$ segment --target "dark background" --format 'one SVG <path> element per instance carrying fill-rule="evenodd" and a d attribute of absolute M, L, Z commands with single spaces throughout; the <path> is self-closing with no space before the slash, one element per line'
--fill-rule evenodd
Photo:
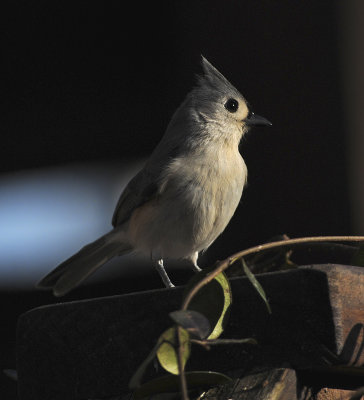
<path fill-rule="evenodd" d="M 256 113 L 265 116 L 274 124 L 271 128 L 252 131 L 242 143 L 241 150 L 249 170 L 248 186 L 243 195 L 242 202 L 228 228 L 204 256 L 204 264 L 208 264 L 249 246 L 263 242 L 275 235 L 285 233 L 291 237 L 331 234 L 352 234 L 352 219 L 348 191 L 347 144 L 341 81 L 337 4 L 332 1 L 204 1 L 176 1 L 127 3 L 118 1 L 79 1 L 68 4 L 63 1 L 3 2 L 0 22 L 3 30 L 2 60 L 0 176 L 16 171 L 62 165 L 74 162 L 111 162 L 133 157 L 147 157 L 158 142 L 173 112 L 195 82 L 195 74 L 200 72 L 200 53 L 216 66 L 246 97 Z M 1 368 L 15 368 L 14 354 L 15 324 L 18 314 L 37 305 L 54 301 L 50 294 L 15 291 L 10 289 L 0 294 L 4 311 Z M 161 286 L 152 268 L 149 280 L 124 282 L 118 287 L 111 284 L 95 289 L 81 289 L 64 300 Z M 12 382 L 6 382 L 4 387 L 13 390 Z"/>

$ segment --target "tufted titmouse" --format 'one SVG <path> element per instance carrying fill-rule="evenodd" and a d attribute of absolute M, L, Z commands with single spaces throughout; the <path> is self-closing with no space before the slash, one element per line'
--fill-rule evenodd
<path fill-rule="evenodd" d="M 42 279 L 38 284 L 38 288 L 53 289 L 54 296 L 61 296 L 65 294 L 113 257 L 136 250 L 150 255 L 166 287 L 173 287 L 163 265 L 163 260 L 169 258 L 181 258 L 190 260 L 194 270 L 199 271 L 197 261 L 199 252 L 208 248 L 223 231 L 233 215 L 240 200 L 247 177 L 247 168 L 238 150 L 240 140 L 252 125 L 272 125 L 269 121 L 249 111 L 246 100 L 228 81 L 228 80 L 202 56 L 203 75 L 199 76 L 197 84 L 174 114 L 163 137 L 140 172 L 128 183 L 118 202 L 112 219 L 113 229 L 102 237 L 84 247 L 80 251 L 64 262 Z"/>

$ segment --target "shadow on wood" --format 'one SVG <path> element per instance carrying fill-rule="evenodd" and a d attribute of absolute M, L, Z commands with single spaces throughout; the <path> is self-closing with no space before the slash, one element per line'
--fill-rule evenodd
<path fill-rule="evenodd" d="M 186 370 L 242 371 L 246 375 L 258 369 L 271 369 L 289 366 L 297 370 L 326 369 L 333 366 L 352 367 L 363 380 L 364 350 L 363 328 L 364 314 L 364 268 L 336 265 L 321 265 L 300 268 L 295 270 L 258 275 L 258 279 L 264 288 L 272 308 L 272 315 L 267 313 L 264 303 L 246 278 L 233 278 L 231 282 L 233 297 L 233 305 L 229 323 L 223 337 L 230 338 L 256 337 L 259 346 L 240 345 L 218 346 L 209 351 L 194 347 Z M 172 324 L 168 317 L 168 313 L 179 308 L 181 303 L 183 287 L 174 288 L 46 306 L 34 309 L 21 316 L 18 322 L 17 339 L 17 366 L 19 378 L 19 395 L 21 400 L 35 400 L 80 399 L 117 396 L 128 391 L 127 384 L 133 373 L 153 347 L 160 333 Z"/>

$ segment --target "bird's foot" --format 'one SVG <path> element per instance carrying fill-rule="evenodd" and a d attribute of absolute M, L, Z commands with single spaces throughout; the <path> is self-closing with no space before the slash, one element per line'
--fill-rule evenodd
<path fill-rule="evenodd" d="M 156 261 L 155 266 L 163 282 L 167 288 L 172 288 L 176 286 L 171 282 L 171 281 L 164 267 L 163 263 L 163 259 L 161 259 Z"/>

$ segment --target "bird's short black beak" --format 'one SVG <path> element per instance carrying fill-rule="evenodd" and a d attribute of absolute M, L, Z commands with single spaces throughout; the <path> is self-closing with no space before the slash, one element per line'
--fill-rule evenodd
<path fill-rule="evenodd" d="M 272 123 L 265 118 L 261 116 L 257 115 L 252 112 L 250 112 L 248 116 L 244 121 L 247 126 L 272 126 Z"/>

